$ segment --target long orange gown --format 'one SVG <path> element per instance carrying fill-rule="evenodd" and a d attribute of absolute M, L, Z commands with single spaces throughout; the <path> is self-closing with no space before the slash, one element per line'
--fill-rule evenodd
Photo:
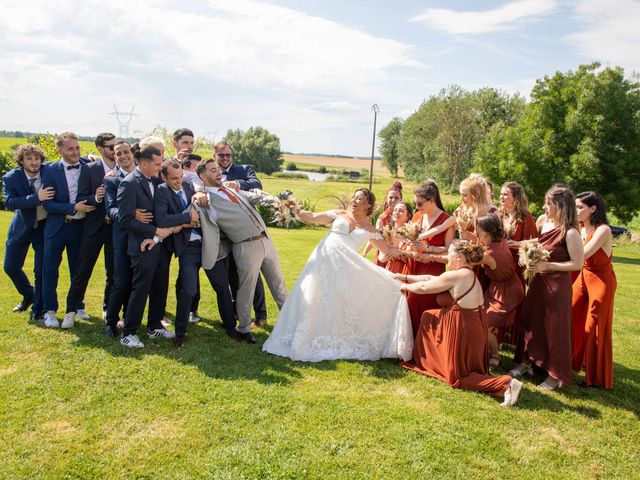
<path fill-rule="evenodd" d="M 489 243 L 485 248 L 485 253 L 493 258 L 496 263 L 496 268 L 492 270 L 484 264 L 485 273 L 490 281 L 488 286 L 484 293 L 484 308 L 487 318 L 489 328 L 503 327 L 512 325 L 518 308 L 524 299 L 524 289 L 517 277 L 516 266 L 506 241 Z"/>
<path fill-rule="evenodd" d="M 558 271 L 537 273 L 530 284 L 525 298 L 523 324 L 524 357 L 545 370 L 553 377 L 565 385 L 572 384 L 571 345 L 571 328 L 572 285 L 568 272 Z M 538 240 L 550 253 L 549 262 L 564 262 L 570 260 L 565 237 L 561 235 L 561 231 L 558 227 L 539 235 Z"/>
<path fill-rule="evenodd" d="M 452 302 L 451 306 L 425 311 L 422 316 L 421 323 L 414 345 L 412 361 L 400 363 L 402 367 L 418 373 L 437 378 L 456 388 L 482 392 L 497 397 L 502 397 L 509 387 L 512 377 L 507 375 L 495 376 L 488 374 L 489 358 L 487 322 L 482 307 L 467 309 L 460 307 L 457 302 L 472 290 L 478 278 L 474 278 L 474 282 L 470 289 Z"/>
<path fill-rule="evenodd" d="M 414 336 L 416 335 L 419 327 L 422 314 L 426 310 L 438 307 L 435 294 L 431 294 L 421 295 L 409 292 L 407 295 L 407 299 L 410 312 Z M 409 258 L 402 273 L 408 275 L 430 275 L 437 276 L 443 273 L 446 268 L 444 264 L 436 262 L 425 263 Z M 446 231 L 444 231 L 427 240 L 422 240 L 424 244 L 438 247 L 445 245 Z M 450 215 L 443 211 L 429 228 L 433 228 L 445 222 Z M 423 220 L 423 216 L 422 212 L 417 212 L 413 215 L 412 222 L 422 224 Z"/>
<path fill-rule="evenodd" d="M 573 351 L 572 360 L 574 370 L 579 371 L 584 365 L 587 385 L 603 387 L 607 389 L 613 388 L 612 324 L 614 297 L 617 285 L 617 281 L 612 265 L 612 259 L 601 247 L 595 254 L 585 260 L 583 267 L 573 285 L 572 312 Z M 586 238 L 585 243 L 591 240 L 595 229 Z"/>
<path fill-rule="evenodd" d="M 514 319 L 512 324 L 499 328 L 496 336 L 498 343 L 504 343 L 514 345 L 518 345 L 518 339 L 521 334 L 521 330 L 524 302 L 524 296 L 515 314 Z M 523 221 L 518 221 L 513 224 L 511 233 L 509 239 L 516 241 L 529 240 L 527 239 L 537 238 L 538 234 L 534 216 L 528 211 Z M 526 285 L 524 277 L 524 267 L 518 265 L 518 249 L 511 249 L 511 253 L 515 263 L 518 276 L 524 290 Z M 514 359 L 517 363 L 521 363 L 522 352 L 517 351 Z"/>

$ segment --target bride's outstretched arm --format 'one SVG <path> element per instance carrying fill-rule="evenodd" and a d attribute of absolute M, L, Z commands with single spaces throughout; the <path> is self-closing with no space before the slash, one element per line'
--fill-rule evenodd
<path fill-rule="evenodd" d="M 328 224 L 333 222 L 336 217 L 336 211 L 324 212 L 316 213 L 302 210 L 298 210 L 297 214 L 300 219 L 306 223 Z"/>

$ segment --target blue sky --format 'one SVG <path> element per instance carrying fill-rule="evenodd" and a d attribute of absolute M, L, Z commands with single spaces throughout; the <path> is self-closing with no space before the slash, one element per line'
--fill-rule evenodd
<path fill-rule="evenodd" d="M 118 130 L 113 117 L 107 115 L 115 104 L 124 111 L 135 105 L 138 115 L 131 123 L 132 133 L 140 135 L 159 124 L 172 130 L 184 126 L 212 139 L 220 139 L 228 129 L 261 125 L 280 136 L 285 151 L 366 155 L 370 153 L 373 103 L 380 105 L 379 127 L 395 116 L 407 117 L 426 97 L 453 83 L 468 89 L 490 86 L 527 96 L 536 79 L 595 60 L 624 67 L 628 75 L 640 70 L 640 4 L 637 0 L 387 1 L 189 0 L 180 2 L 144 0 L 132 2 L 124 0 L 71 2 L 0 0 L 4 14 L 0 21 L 0 129 L 61 132 L 69 129 L 85 135 Z"/>

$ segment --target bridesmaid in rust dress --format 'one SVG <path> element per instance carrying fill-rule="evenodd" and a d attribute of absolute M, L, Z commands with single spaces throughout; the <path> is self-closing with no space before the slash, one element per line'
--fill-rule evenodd
<path fill-rule="evenodd" d="M 411 218 L 412 212 L 410 205 L 404 202 L 401 202 L 396 204 L 393 210 L 389 226 L 392 228 L 391 237 L 388 242 L 392 248 L 396 246 L 397 250 L 392 249 L 386 255 L 379 251 L 378 258 L 379 262 L 378 265 L 383 265 L 385 269 L 393 273 L 400 273 L 404 270 L 407 260 L 407 251 L 410 245 L 392 230 L 403 227 Z"/>
<path fill-rule="evenodd" d="M 420 327 L 414 345 L 412 361 L 401 363 L 403 367 L 413 371 L 440 379 L 453 387 L 486 393 L 495 397 L 504 398 L 502 405 L 511 406 L 517 402 L 523 383 L 507 375 L 493 376 L 488 374 L 487 322 L 483 309 L 483 294 L 476 276 L 470 266 L 483 258 L 483 248 L 478 245 L 472 245 L 464 241 L 456 240 L 450 245 L 447 256 L 450 270 L 437 277 L 426 275 L 405 277 L 397 275 L 399 279 L 409 282 L 402 285 L 401 290 L 419 294 L 433 294 L 441 292 L 449 292 L 439 297 L 448 297 L 449 305 L 439 309 L 427 310 L 422 316 Z"/>
<path fill-rule="evenodd" d="M 613 388 L 612 327 L 614 297 L 617 285 L 616 277 L 612 267 L 612 234 L 608 224 L 604 199 L 597 192 L 584 192 L 576 196 L 578 219 L 582 226 L 581 235 L 584 242 L 584 265 L 573 285 L 573 369 L 579 371 L 584 365 L 586 377 L 581 386 L 603 387 L 607 389 Z"/>
<path fill-rule="evenodd" d="M 511 370 L 510 374 L 515 377 L 531 370 L 531 362 L 544 370 L 549 374 L 539 387 L 549 390 L 572 383 L 571 344 L 571 322 L 572 290 L 569 272 L 580 270 L 583 262 L 583 248 L 580 235 L 577 230 L 577 214 L 574 195 L 570 188 L 562 185 L 555 185 L 545 194 L 544 214 L 538 221 L 539 241 L 550 253 L 549 262 L 540 262 L 532 266 L 531 270 L 536 274 L 529 286 L 525 301 L 523 323 L 523 346 L 524 358 L 529 361 Z"/>
<path fill-rule="evenodd" d="M 518 251 L 521 241 L 536 238 L 538 234 L 535 219 L 528 209 L 528 200 L 522 186 L 516 182 L 507 182 L 502 187 L 500 193 L 500 203 L 499 214 L 502 219 L 508 245 L 515 263 L 519 279 L 524 289 L 525 286 L 524 267 L 518 266 Z M 512 324 L 498 329 L 496 336 L 498 343 L 505 343 L 517 346 L 523 312 L 524 300 L 519 306 Z M 522 360 L 522 352 L 517 350 L 514 359 L 519 364 Z"/>
<path fill-rule="evenodd" d="M 430 235 L 413 244 L 415 250 L 407 262 L 402 274 L 409 275 L 439 275 L 445 271 L 445 264 L 439 262 L 434 254 L 445 253 L 455 236 L 452 220 L 446 223 L 451 218 L 444 210 L 437 185 L 433 180 L 428 180 L 414 191 L 414 198 L 417 210 L 413 217 L 412 222 L 419 224 L 424 235 Z M 437 308 L 436 295 L 420 295 L 409 292 L 407 296 L 414 336 L 417 332 L 422 314 L 426 309 Z M 437 230 L 445 230 L 433 235 Z"/>
<path fill-rule="evenodd" d="M 496 338 L 496 331 L 500 328 L 504 328 L 512 325 L 518 308 L 524 299 L 524 289 L 518 277 L 516 266 L 506 241 L 501 219 L 495 214 L 489 214 L 478 218 L 476 226 L 476 233 L 480 242 L 484 247 L 484 256 L 482 260 L 482 265 L 489 280 L 489 284 L 484 293 L 484 310 L 486 314 L 489 331 L 490 367 L 497 367 L 500 363 L 500 356 L 498 352 L 498 342 Z"/>
<path fill-rule="evenodd" d="M 402 184 L 399 182 L 395 182 L 387 192 L 382 208 L 382 212 L 377 219 L 375 226 L 377 230 L 380 230 L 384 227 L 389 225 L 391 221 L 393 209 L 397 203 L 401 202 L 403 198 L 402 195 Z M 376 250 L 373 261 L 375 264 L 384 268 L 386 264 L 380 263 L 379 256 L 379 250 Z M 372 242 L 367 242 L 363 251 L 362 255 L 366 256 L 373 246 Z"/>

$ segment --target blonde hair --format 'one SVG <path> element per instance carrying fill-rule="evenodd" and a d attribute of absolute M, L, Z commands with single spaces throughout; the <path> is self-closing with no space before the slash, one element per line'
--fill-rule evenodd
<path fill-rule="evenodd" d="M 575 196 L 572 190 L 568 186 L 562 185 L 554 185 L 546 192 L 545 197 L 548 201 L 556 207 L 557 211 L 555 223 L 559 225 L 563 238 L 570 228 L 578 228 L 578 223 L 577 210 L 575 200 Z"/>
<path fill-rule="evenodd" d="M 153 146 L 154 145 L 159 144 L 163 146 L 163 149 L 165 146 L 164 142 L 161 137 L 153 136 L 149 136 L 144 138 L 139 142 L 140 149 L 143 149 L 149 146 Z"/>
<path fill-rule="evenodd" d="M 63 132 L 57 136 L 56 143 L 56 147 L 60 148 L 63 146 L 65 141 L 69 139 L 79 140 L 79 139 L 78 135 L 72 132 Z"/>
<path fill-rule="evenodd" d="M 471 265 L 476 264 L 481 262 L 484 256 L 484 249 L 480 244 L 476 243 L 472 243 L 468 241 L 464 240 L 457 239 L 452 242 L 453 249 L 457 254 L 462 254 L 465 259 L 466 263 Z"/>
<path fill-rule="evenodd" d="M 486 179 L 482 176 L 478 174 L 472 174 L 460 182 L 460 190 L 466 192 L 472 203 L 471 208 L 475 217 L 477 218 L 480 212 L 486 213 L 489 208 L 489 187 Z"/>

